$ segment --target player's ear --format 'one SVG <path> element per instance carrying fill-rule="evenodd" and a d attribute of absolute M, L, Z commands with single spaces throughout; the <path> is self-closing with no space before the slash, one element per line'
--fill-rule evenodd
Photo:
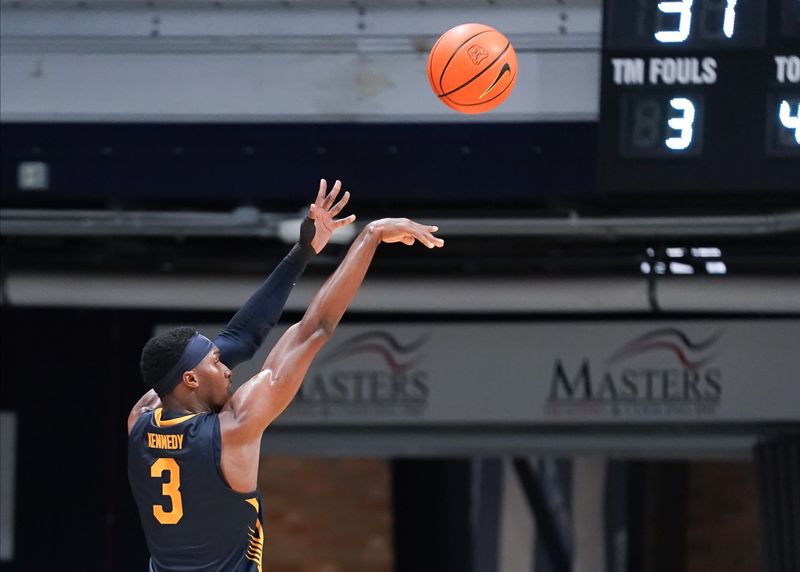
<path fill-rule="evenodd" d="M 195 389 L 199 386 L 199 381 L 193 370 L 188 371 L 184 372 L 181 382 L 190 389 Z"/>

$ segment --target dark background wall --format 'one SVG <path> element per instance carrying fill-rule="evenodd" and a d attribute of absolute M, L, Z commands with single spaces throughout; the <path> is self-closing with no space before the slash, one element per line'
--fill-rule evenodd
<path fill-rule="evenodd" d="M 140 349 L 151 333 L 154 315 L 142 312 L 2 308 L 2 358 L 0 362 L 0 408 L 18 413 L 17 485 L 15 563 L 2 566 L 9 571 L 53 569 L 88 570 L 146 570 L 146 547 L 126 478 L 126 419 L 132 405 L 144 392 L 137 365 Z"/>

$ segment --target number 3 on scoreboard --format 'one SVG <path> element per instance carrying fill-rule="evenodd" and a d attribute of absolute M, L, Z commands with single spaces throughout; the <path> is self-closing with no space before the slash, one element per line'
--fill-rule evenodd
<path fill-rule="evenodd" d="M 179 522 L 183 515 L 182 500 L 180 492 L 180 468 L 174 458 L 160 458 L 155 461 L 150 470 L 150 476 L 153 478 L 160 478 L 166 470 L 169 474 L 169 480 L 162 484 L 162 495 L 170 498 L 172 507 L 171 511 L 165 511 L 163 505 L 153 505 L 153 514 L 160 524 L 175 524 Z"/>
<path fill-rule="evenodd" d="M 679 131 L 679 136 L 668 138 L 665 142 L 670 149 L 677 150 L 683 150 L 687 148 L 691 145 L 693 137 L 693 129 L 695 118 L 695 106 L 689 99 L 680 97 L 670 99 L 670 106 L 676 110 L 682 112 L 681 116 L 668 119 L 668 126 L 674 130 Z"/>

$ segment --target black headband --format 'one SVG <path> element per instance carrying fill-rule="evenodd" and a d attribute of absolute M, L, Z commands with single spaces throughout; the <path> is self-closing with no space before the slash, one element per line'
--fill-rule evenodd
<path fill-rule="evenodd" d="M 198 332 L 195 332 L 178 361 L 160 380 L 152 386 L 158 395 L 163 397 L 171 392 L 181 379 L 183 373 L 194 368 L 214 347 L 212 341 Z"/>

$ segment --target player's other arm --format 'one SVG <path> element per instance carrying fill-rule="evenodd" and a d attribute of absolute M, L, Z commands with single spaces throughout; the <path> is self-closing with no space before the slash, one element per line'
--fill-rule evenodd
<path fill-rule="evenodd" d="M 129 434 L 134 425 L 141 415 L 149 411 L 156 409 L 162 405 L 160 399 L 154 390 L 151 389 L 134 405 L 129 415 L 127 425 Z"/>
<path fill-rule="evenodd" d="M 229 435 L 239 442 L 250 442 L 259 439 L 264 430 L 288 405 L 298 390 L 314 357 L 330 338 L 348 306 L 358 291 L 380 242 L 402 242 L 409 246 L 417 240 L 429 248 L 441 247 L 444 241 L 431 235 L 438 228 L 419 224 L 407 219 L 383 219 L 369 224 L 355 240 L 341 264 L 315 295 L 301 321 L 289 328 L 269 354 L 260 372 L 238 389 L 224 408 L 231 413 L 228 420 Z"/>
<path fill-rule="evenodd" d="M 350 195 L 346 191 L 339 203 L 335 201 L 341 189 L 341 182 L 337 180 L 330 193 L 326 194 L 327 182 L 322 178 L 317 196 L 301 226 L 300 240 L 276 268 L 233 317 L 214 341 L 220 352 L 220 360 L 231 368 L 251 358 L 279 319 L 291 291 L 303 272 L 309 260 L 326 246 L 334 230 L 353 222 L 355 217 L 351 216 L 338 220 L 334 219 L 348 202 Z"/>

